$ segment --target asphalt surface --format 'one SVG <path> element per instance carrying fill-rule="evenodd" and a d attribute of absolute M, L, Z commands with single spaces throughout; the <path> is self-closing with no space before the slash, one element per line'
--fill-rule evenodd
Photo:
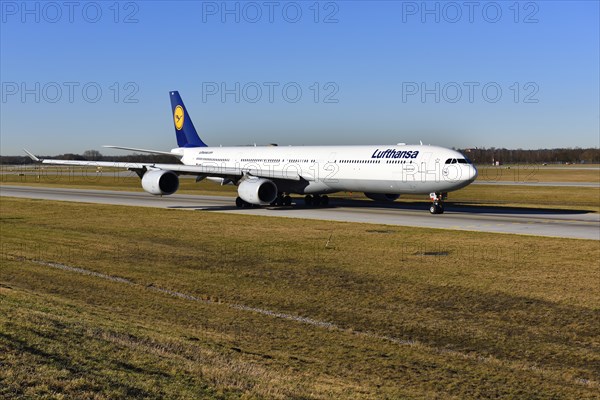
<path fill-rule="evenodd" d="M 233 197 L 189 195 L 177 195 L 158 197 L 142 192 L 91 190 L 1 185 L 0 196 L 121 205 L 193 210 L 201 212 L 217 212 L 256 215 L 368 223 L 501 233 L 525 234 L 530 235 L 600 240 L 600 214 L 585 211 L 534 209 L 507 207 L 460 206 L 447 204 L 445 213 L 440 215 L 430 215 L 427 203 L 378 203 L 367 200 L 343 200 L 333 199 L 331 206 L 324 208 L 305 208 L 301 199 L 296 199 L 300 205 L 289 207 L 269 207 L 246 209 L 236 209 Z"/>

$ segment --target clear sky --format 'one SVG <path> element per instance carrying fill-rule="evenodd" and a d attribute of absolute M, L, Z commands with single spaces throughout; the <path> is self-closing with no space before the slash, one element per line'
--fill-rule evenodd
<path fill-rule="evenodd" d="M 342 1 L 274 1 L 240 2 L 233 1 L 27 2 L 1 0 L 0 63 L 1 98 L 0 151 L 2 155 L 22 154 L 23 147 L 43 156 L 98 148 L 103 154 L 115 154 L 99 146 L 107 144 L 167 150 L 176 146 L 168 93 L 178 89 L 203 140 L 211 145 L 222 145 L 279 143 L 283 145 L 427 143 L 459 148 L 474 147 L 539 148 L 600 146 L 599 1 L 480 2 Z"/>

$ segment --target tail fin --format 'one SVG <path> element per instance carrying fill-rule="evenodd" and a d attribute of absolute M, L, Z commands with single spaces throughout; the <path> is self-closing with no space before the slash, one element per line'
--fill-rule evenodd
<path fill-rule="evenodd" d="M 173 117 L 177 141 L 179 147 L 208 147 L 199 137 L 193 124 L 191 119 L 179 94 L 178 91 L 171 91 L 170 95 Z"/>

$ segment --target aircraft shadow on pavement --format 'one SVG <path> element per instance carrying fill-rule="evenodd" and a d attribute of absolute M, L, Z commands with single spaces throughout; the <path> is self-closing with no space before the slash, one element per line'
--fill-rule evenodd
<path fill-rule="evenodd" d="M 369 208 L 428 211 L 430 202 L 394 202 L 390 203 L 359 199 L 334 199 L 330 200 L 329 206 L 309 207 L 305 206 L 301 198 L 291 206 L 277 207 L 279 206 L 265 206 L 260 208 L 267 209 L 274 212 L 283 211 L 296 211 L 320 209 L 321 210 L 343 208 Z M 493 213 L 494 214 L 505 214 L 554 215 L 558 214 L 567 215 L 573 215 L 593 213 L 593 210 L 575 210 L 555 209 L 551 208 L 541 209 L 511 206 L 495 205 L 473 205 L 464 203 L 444 202 L 445 210 L 451 212 L 457 212 L 475 214 Z M 239 210 L 232 201 L 232 205 L 202 206 L 171 206 L 170 209 L 194 209 L 200 211 L 230 211 Z"/>
<path fill-rule="evenodd" d="M 540 209 L 533 208 L 497 205 L 498 206 L 488 205 L 472 205 L 461 203 L 456 203 L 458 204 L 447 205 L 446 210 L 470 213 L 484 213 L 507 214 L 518 214 L 541 215 L 578 215 L 591 213 L 595 212 L 592 210 L 576 210 L 547 208 L 538 208 Z"/>
<path fill-rule="evenodd" d="M 533 208 L 513 206 L 497 205 L 477 205 L 460 202 L 445 201 L 444 206 L 446 211 L 470 213 L 518 214 L 527 214 L 542 215 L 557 214 L 572 215 L 593 213 L 593 210 L 574 210 L 551 208 Z M 375 202 L 370 200 L 354 199 L 342 199 L 335 202 L 337 206 L 356 207 L 373 207 L 394 209 L 417 210 L 428 210 L 430 202 L 394 202 L 390 203 L 382 202 Z"/>
<path fill-rule="evenodd" d="M 192 205 L 188 206 L 171 206 L 167 208 L 169 209 L 190 209 L 200 211 L 229 211 L 238 210 L 240 209 L 236 207 L 234 203 L 231 205 L 209 206 L 196 205 L 196 206 Z"/>

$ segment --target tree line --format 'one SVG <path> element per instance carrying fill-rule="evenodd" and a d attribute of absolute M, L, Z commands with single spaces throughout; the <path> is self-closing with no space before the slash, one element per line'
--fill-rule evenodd
<path fill-rule="evenodd" d="M 115 156 L 104 156 L 96 150 L 89 150 L 81 154 L 68 153 L 55 156 L 37 156 L 42 159 L 58 159 L 84 161 L 107 161 L 137 163 L 137 162 L 152 163 L 163 163 L 176 164 L 180 163 L 179 159 L 174 156 L 150 154 L 140 154 L 136 153 L 127 155 Z M 26 156 L 0 156 L 0 164 L 5 165 L 19 165 L 34 164 L 33 160 Z"/>
<path fill-rule="evenodd" d="M 552 164 L 558 164 L 571 163 L 575 164 L 584 163 L 600 163 L 600 148 L 570 148 L 542 149 L 532 150 L 496 148 L 480 148 L 460 149 L 460 151 L 477 164 L 490 164 L 497 162 L 504 164 L 541 164 L 545 163 Z"/>

